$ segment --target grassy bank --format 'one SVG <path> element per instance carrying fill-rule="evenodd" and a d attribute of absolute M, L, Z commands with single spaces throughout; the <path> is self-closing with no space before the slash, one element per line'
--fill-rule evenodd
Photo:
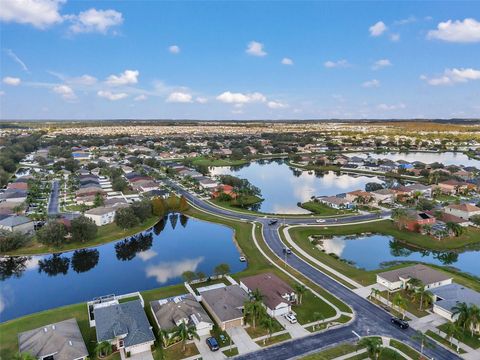
<path fill-rule="evenodd" d="M 57 247 L 41 244 L 35 238 L 26 246 L 10 252 L 5 253 L 5 255 L 35 255 L 55 253 L 70 251 L 83 248 L 96 246 L 122 239 L 136 234 L 148 229 L 157 223 L 161 219 L 158 217 L 152 216 L 141 224 L 137 226 L 127 229 L 123 229 L 119 227 L 114 223 L 113 223 L 98 227 L 98 231 L 96 236 L 93 240 L 86 242 L 69 242 Z"/>
<path fill-rule="evenodd" d="M 250 162 L 250 160 L 244 159 L 237 160 L 233 160 L 229 158 L 214 158 L 210 157 L 200 156 L 201 157 L 197 157 L 189 159 L 188 159 L 194 167 L 195 165 L 202 166 L 237 166 L 246 164 Z"/>
<path fill-rule="evenodd" d="M 18 350 L 18 344 L 17 335 L 18 333 L 68 319 L 73 318 L 77 320 L 79 327 L 88 350 L 93 359 L 97 359 L 94 355 L 94 350 L 96 343 L 96 339 L 95 328 L 90 328 L 89 323 L 86 302 L 77 304 L 66 306 L 44 311 L 5 322 L 0 324 L 0 359 L 12 359 L 14 355 Z M 145 302 L 145 308 L 152 324 L 154 324 L 149 304 L 150 301 L 176 295 L 184 294 L 187 290 L 181 285 L 175 285 L 142 292 Z"/>
<path fill-rule="evenodd" d="M 332 208 L 326 205 L 319 202 L 313 201 L 307 201 L 309 202 L 302 203 L 300 207 L 305 209 L 317 215 L 324 216 L 333 216 L 335 215 L 350 214 L 354 212 L 350 210 L 340 210 Z"/>
<path fill-rule="evenodd" d="M 402 231 L 395 228 L 391 221 L 387 220 L 373 223 L 359 224 L 346 226 L 322 228 L 320 227 L 299 227 L 291 228 L 289 232 L 293 240 L 305 251 L 325 264 L 360 283 L 364 285 L 369 285 L 376 282 L 376 273 L 386 271 L 386 269 L 379 269 L 370 271 L 366 271 L 319 250 L 311 244 L 309 237 L 313 235 L 323 235 L 334 236 L 349 235 L 363 233 L 374 232 L 393 236 L 398 239 L 400 233 L 403 240 L 409 239 L 404 243 L 409 243 L 409 241 L 419 241 L 429 237 L 419 234 Z M 455 282 L 462 284 L 476 290 L 480 290 L 480 284 L 477 278 L 445 267 L 432 265 L 431 266 L 452 276 Z M 388 269 L 392 269 L 408 265 L 408 263 L 388 267 Z M 407 237 L 411 235 L 411 239 Z"/>

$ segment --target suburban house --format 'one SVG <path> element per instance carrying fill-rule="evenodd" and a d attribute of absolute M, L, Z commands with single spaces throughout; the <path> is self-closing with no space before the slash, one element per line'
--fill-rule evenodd
<path fill-rule="evenodd" d="M 419 193 L 423 196 L 428 198 L 432 196 L 432 187 L 430 186 L 424 185 L 420 183 L 415 183 L 413 184 L 408 185 L 405 187 L 409 189 L 415 193 Z"/>
<path fill-rule="evenodd" d="M 244 324 L 244 319 L 243 310 L 244 304 L 249 298 L 247 293 L 238 285 L 230 285 L 228 286 L 209 290 L 202 293 L 202 302 L 222 330 L 245 325 Z"/>
<path fill-rule="evenodd" d="M 344 198 L 333 196 L 324 196 L 316 198 L 318 201 L 332 208 L 337 209 L 350 209 L 354 208 L 354 204 L 346 199 Z"/>
<path fill-rule="evenodd" d="M 454 195 L 458 193 L 462 193 L 466 191 L 471 188 L 475 188 L 475 185 L 464 182 L 462 182 L 455 180 L 446 180 L 448 181 L 441 182 L 436 185 L 437 188 L 442 192 L 446 194 L 449 194 Z"/>
<path fill-rule="evenodd" d="M 150 303 L 154 318 L 159 328 L 169 332 L 174 330 L 175 327 L 180 325 L 183 323 L 189 326 L 195 326 L 197 332 L 199 336 L 209 335 L 212 329 L 214 324 L 199 302 L 195 299 L 193 295 L 189 294 L 171 298 L 152 301 Z"/>
<path fill-rule="evenodd" d="M 93 307 L 93 312 L 94 324 L 96 331 L 97 342 L 109 341 L 115 348 L 132 355 L 151 351 L 151 347 L 154 343 L 155 337 L 142 305 L 141 300 L 136 300 L 120 303 L 116 300 L 100 303 Z"/>
<path fill-rule="evenodd" d="M 248 293 L 258 290 L 264 298 L 262 300 L 267 310 L 267 313 L 271 316 L 277 316 L 285 314 L 291 311 L 291 305 L 296 299 L 296 295 L 292 288 L 286 283 L 275 275 L 271 273 L 265 273 L 263 274 L 256 275 L 241 279 L 240 286 Z"/>
<path fill-rule="evenodd" d="M 233 188 L 234 190 L 233 186 L 224 184 L 220 184 L 216 189 L 215 188 L 211 195 L 213 199 L 214 198 L 218 198 L 221 194 L 225 194 L 229 195 L 233 199 L 237 197 L 237 195 L 234 191 Z"/>
<path fill-rule="evenodd" d="M 432 215 L 426 212 L 408 211 L 407 217 L 404 221 L 404 228 L 410 231 L 419 231 L 426 225 L 431 226 L 436 223 L 436 218 Z"/>
<path fill-rule="evenodd" d="M 430 290 L 434 297 L 433 311 L 443 317 L 450 321 L 455 321 L 456 316 L 453 316 L 453 308 L 460 303 L 465 302 L 468 306 L 475 305 L 480 307 L 480 293 L 473 290 L 462 285 L 453 283 Z M 477 325 L 476 331 L 480 331 L 480 325 Z"/>
<path fill-rule="evenodd" d="M 408 281 L 414 278 L 420 280 L 424 285 L 426 289 L 431 289 L 450 284 L 452 283 L 452 278 L 439 271 L 422 264 L 414 265 L 380 273 L 377 274 L 376 279 L 377 283 L 386 287 L 390 291 L 405 289 L 407 286 Z"/>
<path fill-rule="evenodd" d="M 368 192 L 360 190 L 357 190 L 346 193 L 345 199 L 353 203 L 354 202 L 360 203 L 364 202 L 365 203 L 369 202 L 372 198 L 372 195 Z"/>
<path fill-rule="evenodd" d="M 446 206 L 444 209 L 445 213 L 450 214 L 463 219 L 468 220 L 472 217 L 476 215 L 480 215 L 480 208 L 474 205 L 468 204 L 453 204 Z"/>
<path fill-rule="evenodd" d="M 218 185 L 217 183 L 209 178 L 205 177 L 196 178 L 196 179 L 201 187 L 204 189 L 213 189 L 217 187 Z"/>
<path fill-rule="evenodd" d="M 101 226 L 112 223 L 114 221 L 115 215 L 117 210 L 124 207 L 128 207 L 128 204 L 119 202 L 111 206 L 104 206 L 91 209 L 86 211 L 84 215 L 88 218 L 93 220 L 97 226 Z"/>
<path fill-rule="evenodd" d="M 0 221 L 0 229 L 10 231 L 18 231 L 22 233 L 29 233 L 34 231 L 34 222 L 30 218 L 23 216 L 13 215 L 6 217 Z"/>
<path fill-rule="evenodd" d="M 395 191 L 394 191 L 390 189 L 379 189 L 381 190 L 377 190 L 370 192 L 374 199 L 377 203 L 383 203 L 390 204 L 394 202 L 395 200 Z"/>
<path fill-rule="evenodd" d="M 8 189 L 2 194 L 0 194 L 0 201 L 12 202 L 13 203 L 19 204 L 25 202 L 27 198 L 28 193 L 26 190 Z"/>
<path fill-rule="evenodd" d="M 51 324 L 24 332 L 18 334 L 19 353 L 28 353 L 40 360 L 85 360 L 88 356 L 88 352 L 76 320 L 73 318 L 56 323 Z"/>

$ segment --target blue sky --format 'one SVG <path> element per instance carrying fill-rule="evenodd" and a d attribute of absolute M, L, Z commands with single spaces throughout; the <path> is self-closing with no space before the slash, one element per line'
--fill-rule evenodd
<path fill-rule="evenodd" d="M 361 2 L 292 2 L 284 1 L 262 2 L 206 2 L 27 0 L 2 0 L 0 11 L 1 30 L 0 101 L 2 119 L 89 119 L 122 118 L 261 119 L 397 118 L 424 117 L 429 118 L 480 117 L 480 2 Z"/>

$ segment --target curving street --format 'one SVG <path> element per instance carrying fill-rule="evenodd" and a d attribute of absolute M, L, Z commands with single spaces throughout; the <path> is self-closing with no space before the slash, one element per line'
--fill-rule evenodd
<path fill-rule="evenodd" d="M 343 285 L 334 280 L 292 253 L 287 259 L 287 263 L 296 270 L 349 305 L 355 312 L 355 319 L 347 325 L 301 338 L 289 341 L 254 352 L 238 356 L 239 359 L 289 359 L 297 357 L 346 341 L 353 341 L 357 339 L 355 333 L 360 336 L 375 335 L 391 337 L 410 345 L 420 352 L 420 343 L 412 339 L 415 332 L 413 329 L 401 330 L 390 323 L 390 314 L 355 293 Z M 310 225 L 318 225 L 312 217 L 282 218 L 276 225 L 267 225 L 271 219 L 253 214 L 242 214 L 215 206 L 208 202 L 201 200 L 169 180 L 167 183 L 197 207 L 203 210 L 218 215 L 243 220 L 261 223 L 263 227 L 263 237 L 270 248 L 280 259 L 284 260 L 283 250 L 284 246 L 279 236 L 278 229 L 282 224 L 291 225 L 305 224 Z M 425 349 L 423 353 L 432 359 L 440 360 L 461 359 L 457 355 L 438 345 L 431 349 Z M 366 214 L 343 217 L 336 219 L 327 219 L 323 225 L 334 224 L 345 224 L 359 221 L 372 220 L 379 217 L 375 214 Z M 389 216 L 390 212 L 383 212 L 381 216 Z"/>

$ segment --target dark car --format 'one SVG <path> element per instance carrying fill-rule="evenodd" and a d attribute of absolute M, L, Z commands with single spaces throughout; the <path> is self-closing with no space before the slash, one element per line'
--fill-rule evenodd
<path fill-rule="evenodd" d="M 395 318 L 391 318 L 391 323 L 397 326 L 402 329 L 406 329 L 409 328 L 409 324 L 405 321 L 401 319 L 394 317 Z"/>
<path fill-rule="evenodd" d="M 269 221 L 269 225 L 273 225 L 277 223 L 279 221 L 276 219 L 272 219 L 274 220 Z"/>
<path fill-rule="evenodd" d="M 219 350 L 219 346 L 217 341 L 214 337 L 210 337 L 206 339 L 206 342 L 211 351 L 215 351 Z"/>

